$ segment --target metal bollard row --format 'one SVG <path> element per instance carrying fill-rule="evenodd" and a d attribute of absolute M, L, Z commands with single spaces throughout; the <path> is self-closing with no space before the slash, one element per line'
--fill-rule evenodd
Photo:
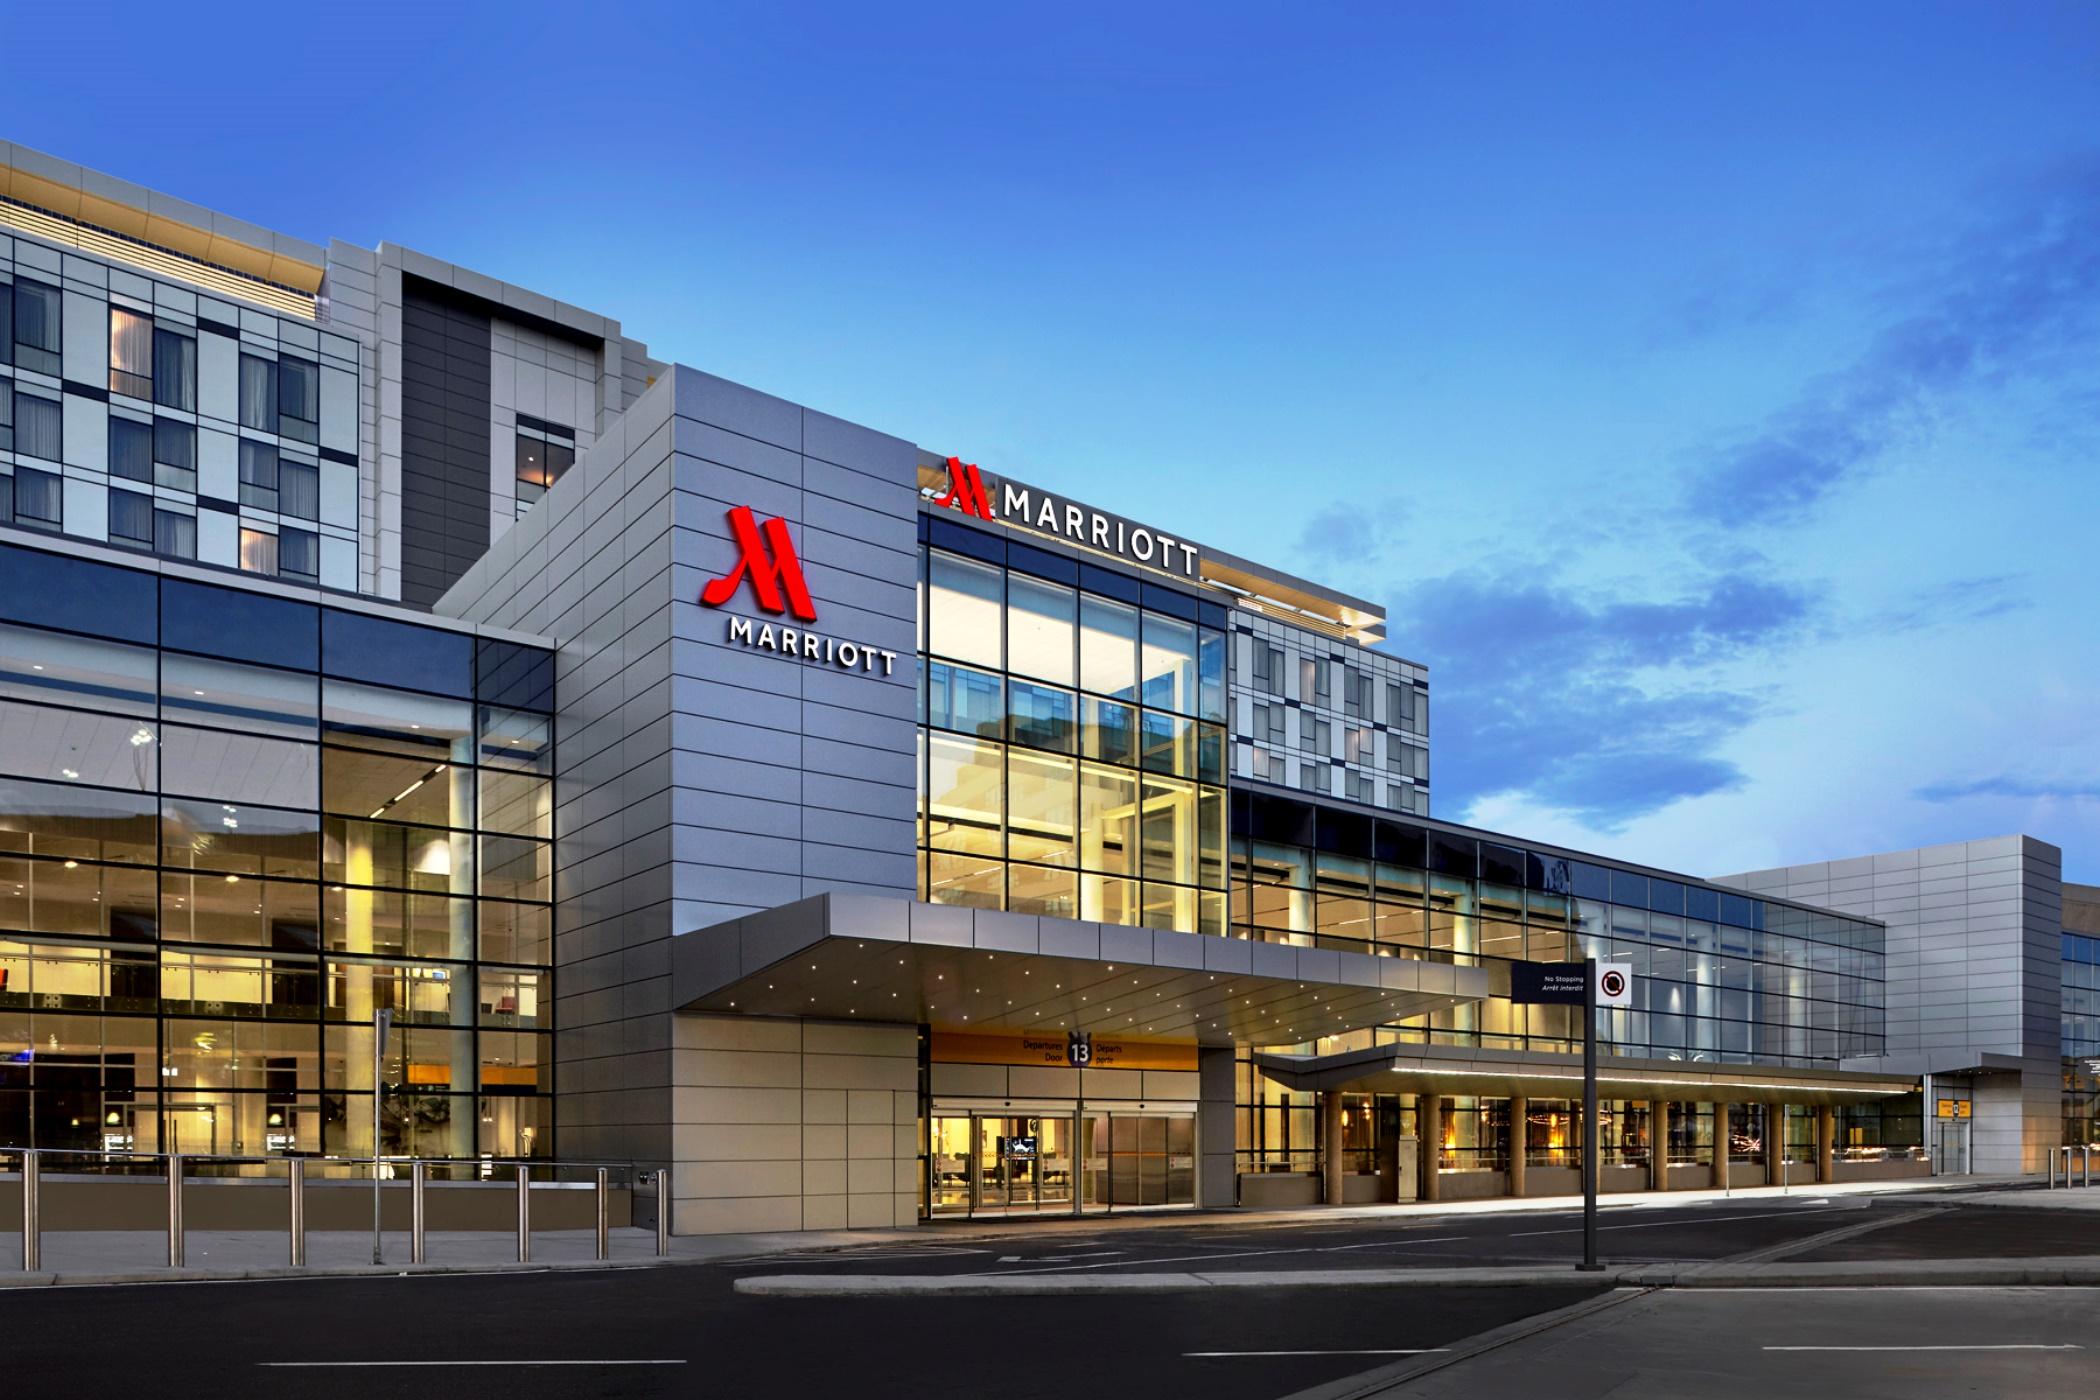
<path fill-rule="evenodd" d="M 23 1272 L 42 1271 L 41 1191 L 44 1150 L 20 1148 L 22 1225 L 21 1256 Z M 186 1268 L 185 1183 L 187 1157 L 177 1152 L 161 1159 L 165 1164 L 166 1259 L 170 1269 Z M 308 1263 L 307 1158 L 294 1156 L 286 1160 L 289 1204 L 287 1223 L 289 1264 L 301 1269 Z M 420 1158 L 410 1160 L 410 1244 L 412 1264 L 427 1263 L 428 1162 Z M 532 1262 L 532 1165 L 521 1161 L 516 1164 L 516 1259 L 520 1264 Z M 611 1172 L 606 1166 L 594 1166 L 594 1259 L 611 1260 Z M 635 1177 L 637 1187 L 652 1178 L 657 1198 L 656 1255 L 668 1256 L 671 1231 L 671 1173 L 667 1167 Z M 94 1154 L 136 1160 L 141 1154 Z M 249 1160 L 213 1157 L 206 1160 Z"/>

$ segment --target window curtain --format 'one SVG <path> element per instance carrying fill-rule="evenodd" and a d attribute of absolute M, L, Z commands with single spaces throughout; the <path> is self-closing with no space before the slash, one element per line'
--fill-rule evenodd
<path fill-rule="evenodd" d="M 61 431 L 62 415 L 59 403 L 54 400 L 18 392 L 15 396 L 15 450 L 18 455 L 34 457 L 55 462 L 61 460 Z"/>
<path fill-rule="evenodd" d="M 303 530 L 285 529 L 278 535 L 279 573 L 312 579 L 318 577 L 318 535 Z"/>
<path fill-rule="evenodd" d="M 154 429 L 143 423 L 111 416 L 109 437 L 109 471 L 112 476 L 143 482 L 153 481 Z"/>
<path fill-rule="evenodd" d="M 154 333 L 153 360 L 154 401 L 159 405 L 187 412 L 196 410 L 196 343 L 194 339 L 163 328 L 156 328 Z"/>
<path fill-rule="evenodd" d="M 156 511 L 154 518 L 154 549 L 161 554 L 181 558 L 194 559 L 196 554 L 196 522 L 194 517 L 169 511 Z"/>
<path fill-rule="evenodd" d="M 196 466 L 196 430 L 193 426 L 164 418 L 156 420 L 154 432 L 154 461 L 185 470 L 194 471 Z"/>
<path fill-rule="evenodd" d="M 109 494 L 109 527 L 112 538 L 142 545 L 151 545 L 154 536 L 152 498 L 136 492 L 113 489 Z"/>
<path fill-rule="evenodd" d="M 243 528 L 239 534 L 240 566 L 243 570 L 272 575 L 278 573 L 278 536 L 267 532 Z"/>
<path fill-rule="evenodd" d="M 111 392 L 149 400 L 153 395 L 153 357 L 154 347 L 153 324 L 150 318 L 122 308 L 112 307 L 109 312 L 110 366 L 108 386 Z"/>
<path fill-rule="evenodd" d="M 28 521 L 56 526 L 60 523 L 61 505 L 61 479 L 55 474 L 19 468 L 15 475 L 15 515 L 18 521 Z"/>
<path fill-rule="evenodd" d="M 281 359 L 278 363 L 279 431 L 286 436 L 307 442 L 318 441 L 318 365 L 293 359 Z"/>
<path fill-rule="evenodd" d="M 18 349 L 39 352 L 35 354 L 22 354 L 17 361 L 24 367 L 55 374 L 59 372 L 58 357 L 60 350 L 60 300 L 58 290 L 35 282 L 16 282 L 14 295 L 15 341 Z"/>
<path fill-rule="evenodd" d="M 273 433 L 278 432 L 277 367 L 274 362 L 243 354 L 240 360 L 240 420 L 243 427 Z"/>
<path fill-rule="evenodd" d="M 279 478 L 279 509 L 282 514 L 305 520 L 318 520 L 318 471 L 317 466 L 288 462 L 280 463 Z"/>

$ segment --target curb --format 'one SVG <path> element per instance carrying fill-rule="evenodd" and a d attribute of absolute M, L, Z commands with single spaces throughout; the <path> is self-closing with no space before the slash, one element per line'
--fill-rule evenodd
<path fill-rule="evenodd" d="M 1623 1267 L 1586 1275 L 1571 1269 L 1504 1268 L 1440 1270 L 1297 1271 L 1133 1274 L 1096 1278 L 978 1275 L 969 1276 L 763 1275 L 736 1278 L 733 1291 L 743 1295 L 790 1298 L 942 1296 L 1036 1297 L 1188 1292 L 1214 1289 L 1461 1287 L 1518 1287 L 1580 1284 L 1629 1288 L 1838 1287 L 2057 1286 L 2100 1287 L 2100 1257 L 2021 1261 L 1969 1260 Z"/>
<path fill-rule="evenodd" d="M 344 1266 L 272 1267 L 226 1270 L 192 1269 L 165 1269 L 107 1273 L 75 1272 L 0 1273 L 0 1290 L 15 1289 L 220 1282 L 399 1277 L 505 1273 L 520 1275 L 641 1269 L 701 1261 L 651 1258 L 641 1260 L 561 1261 L 523 1264 L 498 1262 Z"/>

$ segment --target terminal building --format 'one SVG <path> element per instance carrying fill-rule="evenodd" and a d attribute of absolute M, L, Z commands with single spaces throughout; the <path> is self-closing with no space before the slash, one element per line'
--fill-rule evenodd
<path fill-rule="evenodd" d="M 361 1156 L 386 1155 L 670 1164 L 679 1232 L 892 1226 L 946 1217 L 1545 1194 L 1574 1190 L 1580 1146 L 1580 1013 L 1510 1001 L 1510 964 L 1598 957 L 1630 964 L 1634 1004 L 1598 1014 L 1604 1190 L 2036 1169 L 2064 1135 L 2092 1132 L 2095 938 L 2074 933 L 2056 848 L 2022 836 L 1707 880 L 1462 826 L 1430 816 L 1430 677 L 1375 604 L 1004 473 L 963 444 L 922 445 L 655 358 L 616 321 L 404 248 L 304 243 L 25 149 L 0 143 L 0 1147 Z M 372 1035 L 381 1011 L 397 1026 L 375 1085 Z"/>

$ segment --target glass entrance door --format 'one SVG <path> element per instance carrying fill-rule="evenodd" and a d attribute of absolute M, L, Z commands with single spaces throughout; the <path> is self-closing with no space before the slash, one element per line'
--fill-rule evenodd
<path fill-rule="evenodd" d="M 974 1210 L 981 1213 L 1035 1213 L 1071 1210 L 1073 1183 L 1073 1126 L 1070 1117 L 979 1116 L 975 1120 L 977 1131 L 975 1161 L 977 1194 Z"/>
<path fill-rule="evenodd" d="M 1070 1213 L 1075 1185 L 1074 1123 L 1070 1117 L 969 1114 L 937 1114 L 930 1120 L 929 1213 L 942 1216 Z"/>
<path fill-rule="evenodd" d="M 967 1215 L 971 1209 L 973 1176 L 973 1119 L 967 1115 L 932 1117 L 930 1151 L 930 1211 L 936 1215 Z"/>
<path fill-rule="evenodd" d="M 1969 1121 L 1954 1119 L 1935 1119 L 1936 1134 L 1934 1171 L 1936 1175 L 1965 1175 L 1969 1173 Z"/>

